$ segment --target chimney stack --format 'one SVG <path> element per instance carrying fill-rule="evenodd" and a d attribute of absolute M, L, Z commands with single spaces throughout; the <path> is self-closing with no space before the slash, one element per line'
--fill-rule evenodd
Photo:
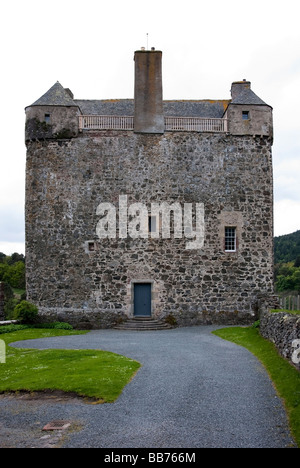
<path fill-rule="evenodd" d="M 231 95 L 233 101 L 244 89 L 251 89 L 251 82 L 250 82 L 245 79 L 243 81 L 233 82 L 231 88 Z"/>
<path fill-rule="evenodd" d="M 137 133 L 164 133 L 163 97 L 162 96 L 162 52 L 152 48 L 152 51 L 144 50 L 136 51 L 134 56 L 135 64 L 135 80 L 134 101 L 135 105 L 134 124 L 134 131 Z"/>

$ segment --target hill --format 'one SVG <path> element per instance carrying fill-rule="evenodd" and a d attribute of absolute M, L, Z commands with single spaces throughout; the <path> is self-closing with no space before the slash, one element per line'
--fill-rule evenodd
<path fill-rule="evenodd" d="M 279 236 L 274 238 L 274 264 L 282 263 L 295 262 L 300 262 L 300 230 L 290 234 Z"/>

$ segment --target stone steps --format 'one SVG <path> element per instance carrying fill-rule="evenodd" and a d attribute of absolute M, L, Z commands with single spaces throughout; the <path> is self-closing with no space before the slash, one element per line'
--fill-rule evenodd
<path fill-rule="evenodd" d="M 114 329 L 120 330 L 139 331 L 145 331 L 164 330 L 173 328 L 172 326 L 162 321 L 148 317 L 135 317 L 126 321 L 114 327 Z"/>

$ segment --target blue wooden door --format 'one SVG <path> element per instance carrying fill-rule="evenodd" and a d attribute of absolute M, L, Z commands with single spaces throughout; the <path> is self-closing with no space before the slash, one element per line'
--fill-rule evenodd
<path fill-rule="evenodd" d="M 151 284 L 149 283 L 138 283 L 134 285 L 134 315 L 137 316 L 151 316 Z"/>

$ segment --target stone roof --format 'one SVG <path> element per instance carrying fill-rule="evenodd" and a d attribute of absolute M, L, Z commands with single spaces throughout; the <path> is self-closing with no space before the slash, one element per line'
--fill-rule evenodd
<path fill-rule="evenodd" d="M 57 81 L 47 92 L 30 106 L 57 106 L 78 107 L 83 115 L 109 115 L 130 116 L 134 116 L 134 99 L 120 99 L 98 100 L 83 100 L 73 99 L 71 93 L 67 90 Z M 249 88 L 244 88 L 239 95 L 232 100 L 167 100 L 163 102 L 164 115 L 169 117 L 173 116 L 180 117 L 222 118 L 226 109 L 229 104 L 254 105 L 268 105 L 262 100 Z"/>
<path fill-rule="evenodd" d="M 134 115 L 134 99 L 121 99 L 99 100 L 78 100 L 74 100 L 74 101 L 84 115 L 111 115 L 126 116 L 130 116 Z"/>
<path fill-rule="evenodd" d="M 265 102 L 256 95 L 252 90 L 248 88 L 244 88 L 240 94 L 234 99 L 231 102 L 231 104 L 235 104 L 248 105 L 246 104 L 253 105 L 262 105 L 269 106 Z"/>
<path fill-rule="evenodd" d="M 164 112 L 165 116 L 193 117 L 214 118 L 222 118 L 225 111 L 230 101 L 224 100 L 176 100 L 172 101 L 164 101 Z"/>
<path fill-rule="evenodd" d="M 230 101 L 216 100 L 170 100 L 166 101 L 163 101 L 164 116 L 192 117 L 221 118 L 223 115 Z M 75 98 L 74 102 L 80 109 L 82 113 L 86 115 L 117 115 L 130 116 L 134 115 L 134 100 L 132 99 L 95 100 L 76 100 Z"/>
<path fill-rule="evenodd" d="M 70 93 L 57 81 L 47 92 L 30 106 L 27 107 L 38 106 L 66 106 L 70 107 L 73 106 L 77 106 L 72 98 Z"/>

